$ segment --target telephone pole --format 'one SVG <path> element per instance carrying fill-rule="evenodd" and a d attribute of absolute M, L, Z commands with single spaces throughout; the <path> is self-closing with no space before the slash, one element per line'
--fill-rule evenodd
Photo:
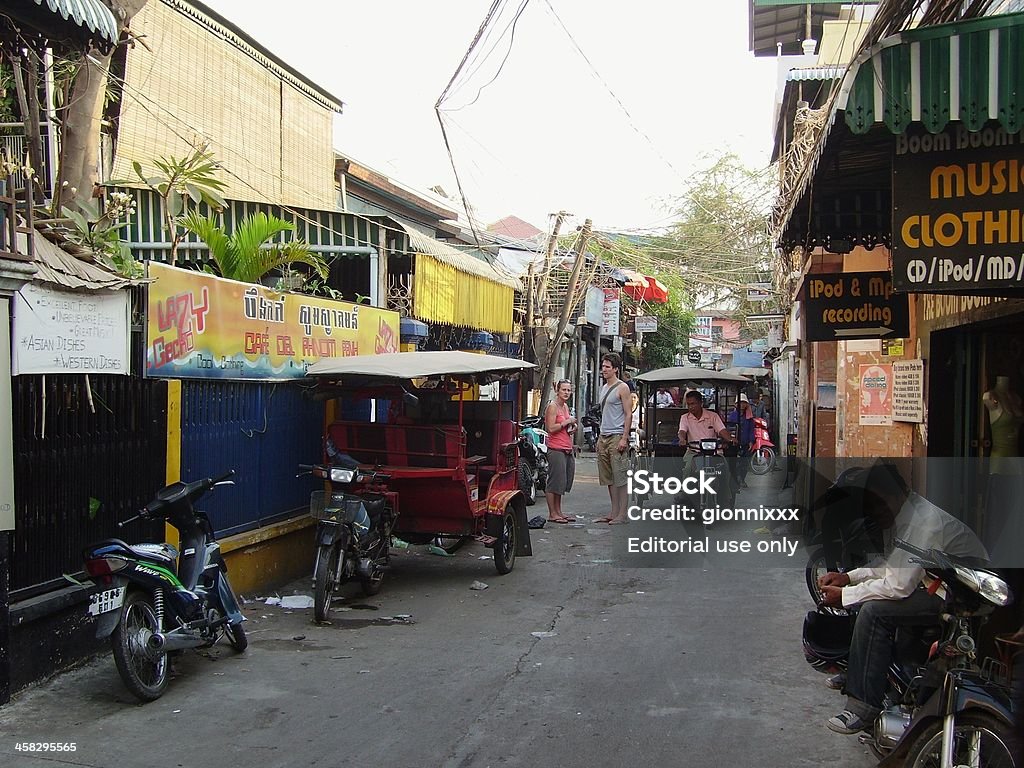
<path fill-rule="evenodd" d="M 562 343 L 563 336 L 573 305 L 579 279 L 585 259 L 586 249 L 591 237 L 592 222 L 588 217 L 583 224 L 575 251 L 575 259 L 559 320 L 546 359 L 544 378 L 540 394 L 540 413 L 550 396 L 554 375 L 554 365 L 558 358 Z"/>

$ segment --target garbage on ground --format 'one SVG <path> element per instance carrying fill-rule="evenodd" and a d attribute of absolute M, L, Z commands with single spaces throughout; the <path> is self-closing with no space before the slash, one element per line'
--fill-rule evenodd
<path fill-rule="evenodd" d="M 487 589 L 490 586 L 487 584 L 476 580 L 472 582 L 469 588 L 472 590 L 475 590 L 479 591 Z"/>
<path fill-rule="evenodd" d="M 492 559 L 492 555 L 482 555 L 477 559 L 482 560 L 488 560 Z"/>
<path fill-rule="evenodd" d="M 265 599 L 265 605 L 281 605 L 281 597 L 269 597 Z"/>
<path fill-rule="evenodd" d="M 409 547 L 409 543 L 397 537 L 392 537 L 391 548 L 396 549 L 406 549 Z"/>
<path fill-rule="evenodd" d="M 531 529 L 541 529 L 545 527 L 546 519 L 542 516 L 538 515 L 528 520 L 528 527 Z"/>
<path fill-rule="evenodd" d="M 312 596 L 306 595 L 293 595 L 281 598 L 279 603 L 282 608 L 291 609 L 305 609 L 314 607 L 314 600 Z"/>
<path fill-rule="evenodd" d="M 531 635 L 536 638 L 548 638 L 556 636 L 559 634 L 555 631 L 536 631 L 531 633 Z"/>
<path fill-rule="evenodd" d="M 454 557 L 454 554 L 447 551 L 443 548 L 439 546 L 435 545 L 430 545 L 428 548 L 428 552 L 435 555 L 445 557 Z"/>

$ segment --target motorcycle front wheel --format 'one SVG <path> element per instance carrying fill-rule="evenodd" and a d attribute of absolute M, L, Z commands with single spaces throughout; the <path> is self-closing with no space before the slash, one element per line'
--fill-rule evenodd
<path fill-rule="evenodd" d="M 169 680 L 169 660 L 166 652 L 153 652 L 148 649 L 148 639 L 160 630 L 151 597 L 144 592 L 132 591 L 126 596 L 122 609 L 121 619 L 111 636 L 112 650 L 116 666 L 124 684 L 132 694 L 143 701 L 154 701 L 164 693 Z"/>
<path fill-rule="evenodd" d="M 340 569 L 340 561 L 342 557 L 341 547 L 336 544 L 319 548 L 316 566 L 314 574 L 315 587 L 314 592 L 314 617 L 316 622 L 327 622 L 332 599 L 337 585 L 337 580 Z"/>
<path fill-rule="evenodd" d="M 1012 747 L 1014 735 L 1010 725 L 988 714 L 977 712 L 966 712 L 956 716 L 953 740 L 953 766 L 975 766 L 979 768 L 1013 768 L 1014 762 Z M 911 746 L 904 763 L 907 768 L 942 768 L 941 751 L 943 735 L 943 720 L 937 720 L 924 730 Z"/>
<path fill-rule="evenodd" d="M 757 475 L 762 475 L 766 474 L 772 470 L 776 461 L 776 454 L 773 448 L 767 446 L 763 446 L 754 450 L 750 458 L 750 469 Z"/>

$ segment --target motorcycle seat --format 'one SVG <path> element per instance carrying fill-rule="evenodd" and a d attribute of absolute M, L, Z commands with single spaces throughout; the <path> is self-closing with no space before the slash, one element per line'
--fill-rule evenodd
<path fill-rule="evenodd" d="M 131 550 L 142 559 L 164 566 L 172 566 L 176 563 L 179 552 L 173 545 L 166 543 L 155 544 L 143 543 L 144 544 L 127 545 Z"/>

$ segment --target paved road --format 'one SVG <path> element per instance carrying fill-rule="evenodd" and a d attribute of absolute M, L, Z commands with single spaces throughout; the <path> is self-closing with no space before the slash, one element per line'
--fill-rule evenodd
<path fill-rule="evenodd" d="M 186 654 L 166 695 L 157 702 L 139 706 L 123 688 L 108 656 L 21 694 L 0 711 L 0 764 L 13 768 L 67 765 L 155 768 L 185 766 L 481 766 L 621 766 L 625 765 L 820 766 L 864 768 L 875 763 L 855 738 L 832 734 L 823 723 L 843 702 L 803 660 L 799 639 L 802 616 L 809 607 L 799 552 L 788 567 L 766 567 L 752 554 L 726 568 L 699 559 L 691 568 L 624 568 L 614 554 L 636 524 L 615 528 L 586 522 L 582 527 L 550 526 L 534 533 L 534 558 L 520 560 L 511 574 L 500 578 L 475 542 L 444 559 L 416 546 L 397 557 L 380 596 L 365 601 L 346 587 L 343 609 L 330 626 L 313 625 L 310 610 L 287 611 L 248 599 L 250 649 L 240 657 L 226 647 Z M 593 460 L 583 458 L 577 488 L 565 499 L 565 511 L 593 519 L 607 510 L 607 491 L 596 484 Z M 785 497 L 767 485 L 782 478 L 778 472 L 766 478 L 749 477 L 755 488 L 739 498 L 749 503 Z M 77 751 L 43 755 L 15 751 L 18 742 L 75 743 Z M 749 523 L 730 523 L 715 529 L 715 538 L 759 538 Z M 469 590 L 475 579 L 490 585 L 485 591 Z M 302 582 L 281 593 L 309 591 Z"/>

